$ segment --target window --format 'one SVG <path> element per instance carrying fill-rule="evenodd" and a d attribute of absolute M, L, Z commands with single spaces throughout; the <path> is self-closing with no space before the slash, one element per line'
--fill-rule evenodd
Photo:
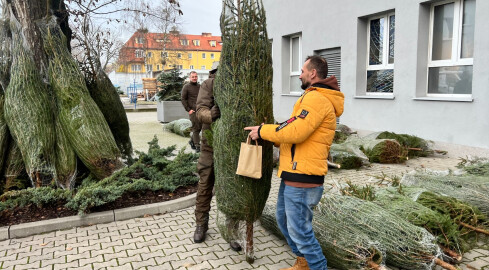
<path fill-rule="evenodd" d="M 206 68 L 205 65 L 201 66 L 202 71 L 203 70 L 207 69 Z"/>
<path fill-rule="evenodd" d="M 214 53 L 211 53 L 210 56 L 211 59 L 214 59 Z"/>
<path fill-rule="evenodd" d="M 391 13 L 382 16 L 369 19 L 368 24 L 368 59 L 366 76 L 367 80 L 366 89 L 367 94 L 393 94 L 394 74 L 394 52 L 395 30 L 395 15 Z"/>
<path fill-rule="evenodd" d="M 147 55 L 148 58 L 151 58 L 152 56 L 152 52 L 148 52 Z"/>
<path fill-rule="evenodd" d="M 212 47 L 216 47 L 216 41 L 214 40 L 210 40 L 212 41 L 209 41 L 210 46 Z"/>
<path fill-rule="evenodd" d="M 177 58 L 181 59 L 182 58 L 182 54 L 180 53 L 178 53 L 177 56 Z"/>
<path fill-rule="evenodd" d="M 204 53 L 202 53 L 202 58 L 205 59 L 206 58 L 206 54 Z"/>
<path fill-rule="evenodd" d="M 430 16 L 431 16 L 430 37 L 430 47 L 428 69 L 428 96 L 432 95 L 439 96 L 451 96 L 464 94 L 468 95 L 472 94 L 472 79 L 473 57 L 474 37 L 475 15 L 475 0 L 452 0 L 434 3 L 431 7 Z"/>
<path fill-rule="evenodd" d="M 181 65 L 177 65 L 178 70 L 179 69 L 183 69 L 183 66 Z"/>
<path fill-rule="evenodd" d="M 151 72 L 152 70 L 152 66 L 153 65 L 149 64 L 147 65 L 146 66 L 146 72 Z"/>
<path fill-rule="evenodd" d="M 200 40 L 193 40 L 193 44 L 196 46 L 200 46 Z"/>
<path fill-rule="evenodd" d="M 137 45 L 138 44 L 143 44 L 144 40 L 144 38 L 142 37 L 136 37 L 135 41 Z"/>
<path fill-rule="evenodd" d="M 133 72 L 140 71 L 141 71 L 141 65 L 139 64 L 133 64 L 132 66 L 131 64 L 131 69 Z"/>
<path fill-rule="evenodd" d="M 144 57 L 144 51 L 142 50 L 137 50 L 139 49 L 135 50 L 135 56 L 136 58 L 140 58 Z"/>
<path fill-rule="evenodd" d="M 188 59 L 192 59 L 192 53 L 188 53 Z"/>
<path fill-rule="evenodd" d="M 161 58 L 168 58 L 168 52 L 163 52 L 165 51 L 161 52 Z"/>
<path fill-rule="evenodd" d="M 186 40 L 180 40 L 180 44 L 183 46 L 188 46 L 189 44 L 188 40 L 184 39 Z"/>
<path fill-rule="evenodd" d="M 160 65 L 158 64 L 156 65 L 158 72 L 160 69 Z"/>
<path fill-rule="evenodd" d="M 194 66 L 192 65 L 190 65 L 189 69 L 194 69 Z"/>
<path fill-rule="evenodd" d="M 301 72 L 302 65 L 301 61 L 302 57 L 302 41 L 300 35 L 290 36 L 290 57 L 289 61 L 290 65 L 289 76 L 289 87 L 290 92 L 296 92 L 300 91 L 301 87 L 301 83 L 299 79 Z"/>

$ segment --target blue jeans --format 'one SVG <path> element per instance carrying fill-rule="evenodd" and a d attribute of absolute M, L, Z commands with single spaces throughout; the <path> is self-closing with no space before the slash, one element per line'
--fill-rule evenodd
<path fill-rule="evenodd" d="M 315 270 L 327 270 L 327 261 L 322 252 L 322 250 L 314 234 L 312 226 L 312 221 L 313 215 L 312 208 L 318 204 L 323 192 L 323 186 L 311 188 L 298 188 L 285 185 L 283 179 L 280 185 L 277 202 L 277 209 L 276 216 L 278 225 L 288 244 L 291 248 L 293 253 L 299 257 L 305 257 L 310 269 Z"/>

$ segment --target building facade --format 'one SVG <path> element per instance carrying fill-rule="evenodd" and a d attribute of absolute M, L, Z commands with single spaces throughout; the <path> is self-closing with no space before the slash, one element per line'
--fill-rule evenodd
<path fill-rule="evenodd" d="M 116 71 L 111 73 L 110 76 L 114 83 L 124 89 L 130 84 L 142 85 L 141 79 L 155 76 L 160 73 L 170 69 L 176 68 L 180 69 L 183 75 L 187 75 L 191 71 L 196 71 L 199 75 L 199 80 L 202 81 L 208 77 L 208 73 L 214 63 L 219 61 L 222 48 L 221 36 L 214 36 L 210 33 L 202 33 L 202 35 L 195 35 L 181 34 L 177 32 L 166 33 L 150 33 L 142 30 L 134 33 L 121 49 L 119 55 L 118 67 Z"/>
<path fill-rule="evenodd" d="M 277 121 L 289 119 L 292 106 L 301 94 L 299 75 L 306 56 L 316 54 L 322 55 L 328 60 L 330 73 L 339 79 L 342 91 L 345 95 L 345 111 L 339 121 L 355 129 L 373 131 L 389 131 L 416 135 L 426 139 L 476 147 L 489 148 L 489 65 L 489 38 L 484 27 L 489 23 L 489 0 L 447 0 L 441 1 L 407 0 L 308 0 L 304 1 L 284 0 L 263 0 L 267 16 L 268 34 L 273 43 L 274 91 L 274 111 Z"/>

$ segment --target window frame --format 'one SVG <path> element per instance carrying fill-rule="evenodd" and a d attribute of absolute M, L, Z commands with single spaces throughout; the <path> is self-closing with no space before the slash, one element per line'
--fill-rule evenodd
<path fill-rule="evenodd" d="M 202 59 L 206 59 L 206 53 L 202 53 Z"/>
<path fill-rule="evenodd" d="M 152 72 L 153 70 L 152 64 L 146 64 L 145 66 L 146 72 Z"/>
<path fill-rule="evenodd" d="M 189 69 L 194 69 L 194 65 L 191 65 L 190 64 Z"/>
<path fill-rule="evenodd" d="M 200 40 L 196 39 L 197 40 L 193 40 L 194 47 L 195 46 L 200 46 Z"/>
<path fill-rule="evenodd" d="M 445 0 L 430 4 L 430 11 L 429 33 L 428 56 L 428 63 L 426 71 L 426 96 L 429 97 L 451 97 L 449 98 L 458 97 L 463 98 L 472 96 L 472 94 L 451 94 L 429 93 L 429 74 L 430 68 L 443 67 L 472 66 L 473 66 L 473 58 L 461 58 L 462 42 L 462 32 L 463 20 L 464 4 L 465 0 Z M 451 57 L 449 60 L 432 60 L 433 40 L 434 14 L 435 7 L 448 4 L 453 2 L 454 6 L 453 31 Z"/>
<path fill-rule="evenodd" d="M 132 64 L 131 67 L 132 72 L 141 72 L 142 70 L 141 64 Z"/>
<path fill-rule="evenodd" d="M 368 71 L 376 71 L 393 69 L 395 75 L 395 45 L 394 48 L 394 63 L 390 64 L 389 61 L 389 43 L 390 35 L 389 37 L 390 25 L 390 17 L 395 15 L 395 11 L 391 11 L 377 16 L 373 16 L 368 18 L 367 25 L 367 42 L 366 63 L 365 80 L 366 84 L 365 87 L 365 94 L 368 96 L 394 96 L 394 88 L 392 92 L 387 93 L 383 92 L 368 92 L 366 86 L 368 85 L 367 80 L 367 75 Z M 384 31 L 383 50 L 382 64 L 374 65 L 370 65 L 370 51 L 371 29 L 371 20 L 382 19 L 380 18 L 385 18 L 387 27 L 384 27 Z M 395 37 L 394 39 L 394 45 L 395 43 Z"/>
<path fill-rule="evenodd" d="M 215 57 L 214 53 L 211 53 L 210 55 L 210 59 L 214 59 Z"/>
<path fill-rule="evenodd" d="M 182 58 L 182 54 L 181 53 L 177 53 L 177 58 L 180 59 Z"/>
<path fill-rule="evenodd" d="M 135 58 L 143 58 L 145 57 L 144 50 L 140 49 L 135 49 Z"/>
<path fill-rule="evenodd" d="M 303 90 L 302 91 L 294 89 L 292 89 L 291 85 L 292 77 L 295 76 L 299 76 L 301 75 L 302 63 L 302 45 L 303 47 L 302 40 L 302 34 L 296 34 L 289 36 L 289 73 L 288 77 L 289 83 L 289 94 L 293 95 L 302 94 Z M 293 39 L 298 37 L 299 41 L 297 71 L 293 71 L 293 66 L 292 68 L 293 60 Z"/>
<path fill-rule="evenodd" d="M 192 59 L 193 56 L 192 53 L 188 53 L 188 59 Z"/>
<path fill-rule="evenodd" d="M 204 66 L 203 64 L 201 67 L 202 70 L 205 70 L 206 68 L 205 64 Z"/>

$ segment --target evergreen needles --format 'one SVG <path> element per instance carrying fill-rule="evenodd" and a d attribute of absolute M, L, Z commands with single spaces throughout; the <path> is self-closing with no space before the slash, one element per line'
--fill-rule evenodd
<path fill-rule="evenodd" d="M 259 142 L 263 147 L 262 178 L 257 180 L 235 175 L 241 142 L 246 140 L 248 132 L 244 132 L 244 127 L 273 122 L 272 93 L 272 69 L 271 46 L 266 30 L 266 21 L 264 8 L 260 0 L 241 0 L 236 2 L 232 0 L 224 0 L 221 18 L 221 27 L 223 46 L 219 67 L 214 84 L 214 94 L 222 116 L 216 123 L 213 132 L 213 140 L 215 163 L 216 182 L 215 186 L 218 209 L 225 214 L 227 218 L 246 221 L 247 232 L 252 232 L 253 222 L 259 218 L 269 193 L 271 176 L 273 167 L 272 146 L 270 142 Z M 247 234 L 246 260 L 252 261 L 252 235 Z"/>

